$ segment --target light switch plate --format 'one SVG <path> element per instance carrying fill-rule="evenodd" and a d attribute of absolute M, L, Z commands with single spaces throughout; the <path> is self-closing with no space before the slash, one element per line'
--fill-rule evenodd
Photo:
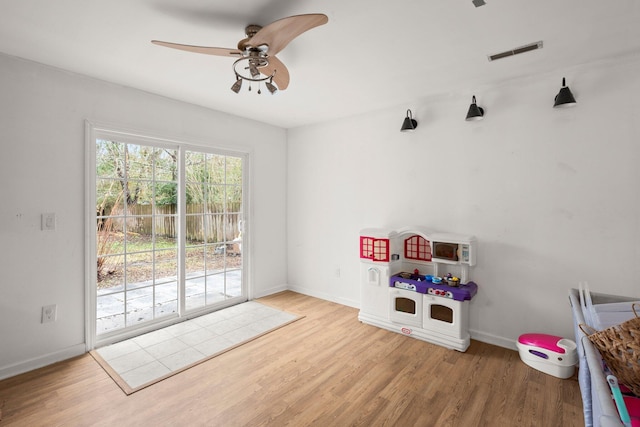
<path fill-rule="evenodd" d="M 41 228 L 43 231 L 50 230 L 55 230 L 56 226 L 56 217 L 55 213 L 43 213 L 41 216 Z"/>

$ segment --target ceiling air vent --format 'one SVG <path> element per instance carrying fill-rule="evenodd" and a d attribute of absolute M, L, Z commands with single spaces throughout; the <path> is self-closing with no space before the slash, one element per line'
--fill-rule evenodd
<path fill-rule="evenodd" d="M 543 44 L 542 40 L 537 42 L 533 43 L 523 46 L 507 51 L 491 55 L 488 56 L 489 61 L 492 61 L 527 52 L 543 48 Z"/>

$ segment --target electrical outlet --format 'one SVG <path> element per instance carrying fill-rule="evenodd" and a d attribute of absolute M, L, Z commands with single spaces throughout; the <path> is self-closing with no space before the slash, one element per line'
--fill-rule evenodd
<path fill-rule="evenodd" d="M 54 322 L 57 320 L 57 305 L 53 304 L 53 305 L 42 306 L 42 318 L 41 322 L 43 323 Z"/>

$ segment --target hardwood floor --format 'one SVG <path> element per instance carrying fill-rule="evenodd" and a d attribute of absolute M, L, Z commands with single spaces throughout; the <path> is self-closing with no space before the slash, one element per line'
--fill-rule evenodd
<path fill-rule="evenodd" d="M 360 323 L 355 309 L 291 292 L 283 292 L 258 301 L 307 317 L 129 396 L 125 395 L 89 354 L 1 381 L 0 386 L 0 426 L 311 426 L 584 426 L 579 388 L 576 378 L 561 380 L 530 368 L 521 362 L 517 352 L 474 341 L 465 354 Z"/>

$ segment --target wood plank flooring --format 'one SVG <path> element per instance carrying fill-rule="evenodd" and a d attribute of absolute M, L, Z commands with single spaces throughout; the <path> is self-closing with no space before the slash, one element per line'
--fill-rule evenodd
<path fill-rule="evenodd" d="M 579 386 L 576 379 L 561 380 L 530 368 L 521 362 L 517 352 L 474 341 L 465 354 L 360 323 L 355 309 L 292 292 L 283 292 L 258 301 L 307 317 L 129 396 L 124 393 L 90 356 L 86 355 L 0 381 L 0 426 L 324 426 L 584 426 Z"/>

